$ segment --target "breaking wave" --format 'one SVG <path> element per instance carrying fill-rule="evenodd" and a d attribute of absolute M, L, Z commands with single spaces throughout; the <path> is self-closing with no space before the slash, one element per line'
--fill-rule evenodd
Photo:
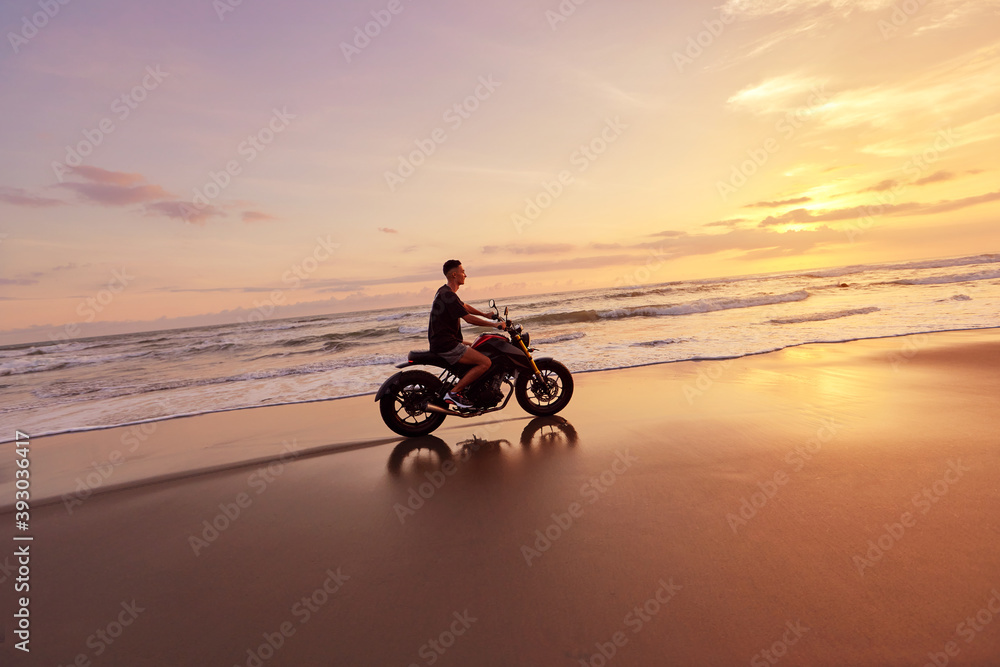
<path fill-rule="evenodd" d="M 540 324 L 558 324 L 592 322 L 608 319 L 619 319 L 633 317 L 653 317 L 686 315 L 799 301 L 809 298 L 809 294 L 805 289 L 779 295 L 765 294 L 741 298 L 708 298 L 680 304 L 636 306 L 599 311 L 594 309 L 563 312 L 551 312 L 527 317 L 522 321 Z"/>
<path fill-rule="evenodd" d="M 993 270 L 991 271 L 983 271 L 972 273 L 907 279 L 903 279 L 876 284 L 919 285 L 942 284 L 983 280 L 1000 278 L 1000 270 Z"/>
<path fill-rule="evenodd" d="M 835 319 L 857 315 L 866 314 L 880 311 L 882 309 L 874 307 L 869 307 L 817 313 L 796 317 L 771 319 L 770 322 L 776 324 L 790 324 L 808 322 L 815 322 Z"/>

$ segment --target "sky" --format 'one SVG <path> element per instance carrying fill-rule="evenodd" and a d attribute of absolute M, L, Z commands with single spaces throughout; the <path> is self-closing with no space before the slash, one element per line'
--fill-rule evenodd
<path fill-rule="evenodd" d="M 289 1 L 181 0 L 174 2 L 9 0 L 0 5 L 0 110 L 0 344 L 404 306 L 427 309 L 446 259 L 458 258 L 467 270 L 464 300 L 680 280 L 999 252 L 1000 2 L 949 0 L 732 0 L 716 3 L 585 0 L 514 0 L 472 3 L 444 0 Z"/>

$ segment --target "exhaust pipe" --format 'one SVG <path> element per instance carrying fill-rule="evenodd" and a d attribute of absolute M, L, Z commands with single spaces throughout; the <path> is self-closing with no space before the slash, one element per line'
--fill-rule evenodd
<path fill-rule="evenodd" d="M 490 412 L 493 410 L 487 410 L 483 411 L 477 410 L 465 412 L 461 412 L 456 410 L 452 410 L 435 405 L 431 403 L 427 403 L 425 407 L 425 411 L 438 413 L 465 418 L 480 416 L 486 412 Z"/>

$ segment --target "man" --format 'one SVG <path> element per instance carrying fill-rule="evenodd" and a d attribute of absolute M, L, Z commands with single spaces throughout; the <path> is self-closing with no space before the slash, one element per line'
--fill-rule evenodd
<path fill-rule="evenodd" d="M 430 351 L 444 358 L 449 364 L 462 363 L 475 366 L 464 375 L 453 389 L 445 395 L 445 400 L 460 408 L 472 408 L 472 403 L 462 393 L 465 388 L 489 369 L 492 363 L 487 356 L 471 348 L 471 343 L 462 340 L 460 319 L 474 325 L 503 329 L 505 323 L 484 319 L 492 315 L 462 302 L 456 292 L 465 282 L 466 274 L 459 260 L 451 259 L 444 263 L 442 270 L 448 282 L 437 291 L 431 310 L 428 331 Z"/>

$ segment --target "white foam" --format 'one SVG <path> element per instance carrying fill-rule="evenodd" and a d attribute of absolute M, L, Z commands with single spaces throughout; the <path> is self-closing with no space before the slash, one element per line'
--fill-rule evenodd
<path fill-rule="evenodd" d="M 799 290 L 794 292 L 777 295 L 760 295 L 742 298 L 714 298 L 697 300 L 689 303 L 666 306 L 645 306 L 615 309 L 599 313 L 600 318 L 615 319 L 624 317 L 645 316 L 672 316 L 705 313 L 733 309 L 800 301 L 807 299 L 811 295 L 805 290 Z"/>
<path fill-rule="evenodd" d="M 837 311 L 815 313 L 796 317 L 771 319 L 770 322 L 777 324 L 790 324 L 808 322 L 815 322 L 828 320 L 857 315 L 879 312 L 880 308 L 872 306 L 863 308 L 841 310 Z"/>
<path fill-rule="evenodd" d="M 952 283 L 985 280 L 1000 278 L 1000 270 L 992 270 L 973 273 L 939 276 L 932 276 L 920 278 L 905 279 L 890 281 L 895 284 L 912 285 L 947 284 Z"/>

